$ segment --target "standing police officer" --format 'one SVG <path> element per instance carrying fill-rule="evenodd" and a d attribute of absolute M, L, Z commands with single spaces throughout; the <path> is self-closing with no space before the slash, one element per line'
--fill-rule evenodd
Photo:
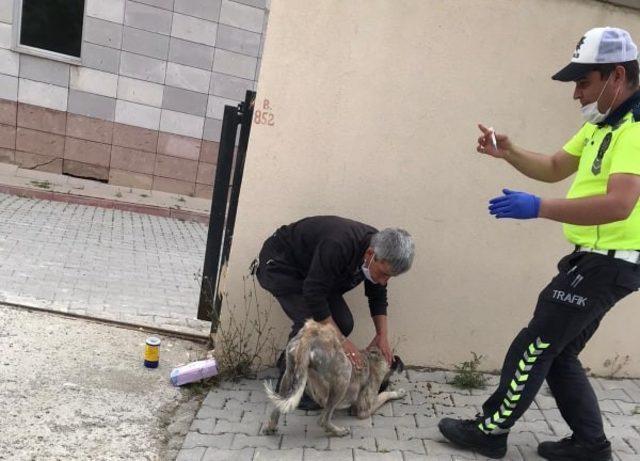
<path fill-rule="evenodd" d="M 498 388 L 482 407 L 482 415 L 474 420 L 441 419 L 439 429 L 453 443 L 492 458 L 499 458 L 505 455 L 509 430 L 529 406 L 546 378 L 561 414 L 573 432 L 572 436 L 557 442 L 542 442 L 537 452 L 547 460 L 603 461 L 612 459 L 611 446 L 605 435 L 597 398 L 577 357 L 611 306 L 640 287 L 640 208 L 637 204 L 640 193 L 640 92 L 638 88 L 638 56 L 636 47 L 627 31 L 606 27 L 589 30 L 579 41 L 570 64 L 553 76 L 554 81 L 575 82 L 574 99 L 579 100 L 586 124 L 556 154 L 547 156 L 527 151 L 513 144 L 507 136 L 497 134 L 481 125 L 482 136 L 478 139 L 477 151 L 505 160 L 526 176 L 545 182 L 558 182 L 577 172 L 566 199 L 546 199 L 528 193 L 503 189 L 503 195 L 490 201 L 489 210 L 496 218 L 530 219 L 539 217 L 563 222 L 564 232 L 575 251 L 561 259 L 558 265 L 559 272 L 541 292 L 531 321 L 515 338 L 506 355 Z"/>

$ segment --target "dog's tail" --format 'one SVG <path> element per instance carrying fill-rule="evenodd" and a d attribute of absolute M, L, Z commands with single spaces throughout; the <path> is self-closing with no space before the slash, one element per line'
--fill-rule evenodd
<path fill-rule="evenodd" d="M 307 383 L 310 354 L 310 346 L 308 340 L 302 340 L 299 345 L 296 351 L 296 355 L 294 363 L 293 378 L 290 394 L 287 396 L 282 396 L 274 390 L 271 383 L 264 382 L 265 390 L 269 399 L 281 413 L 287 413 L 295 409 L 298 405 L 303 395 Z M 288 369 L 286 373 L 291 372 Z"/>

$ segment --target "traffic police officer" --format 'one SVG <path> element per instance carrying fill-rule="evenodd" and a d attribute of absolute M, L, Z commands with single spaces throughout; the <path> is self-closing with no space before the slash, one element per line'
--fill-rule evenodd
<path fill-rule="evenodd" d="M 585 124 L 556 154 L 547 156 L 527 151 L 513 144 L 506 135 L 497 134 L 482 125 L 477 151 L 504 160 L 526 176 L 546 182 L 557 182 L 577 173 L 566 199 L 546 199 L 528 193 L 503 189 L 503 195 L 489 202 L 489 212 L 497 218 L 527 219 L 541 217 L 564 223 L 564 233 L 575 250 L 561 259 L 558 265 L 559 272 L 541 292 L 532 319 L 511 344 L 504 362 L 498 388 L 482 407 L 482 414 L 474 420 L 441 419 L 439 429 L 453 443 L 492 458 L 505 456 L 509 429 L 527 409 L 546 378 L 561 414 L 573 432 L 571 436 L 558 442 L 547 441 L 539 444 L 538 453 L 547 460 L 603 461 L 612 459 L 610 442 L 606 438 L 596 396 L 577 357 L 612 305 L 640 287 L 640 207 L 637 203 L 640 195 L 640 92 L 638 88 L 638 52 L 628 32 L 617 28 L 603 27 L 589 30 L 579 41 L 570 63 L 552 77 L 556 81 L 575 82 L 574 99 L 579 100 Z"/>

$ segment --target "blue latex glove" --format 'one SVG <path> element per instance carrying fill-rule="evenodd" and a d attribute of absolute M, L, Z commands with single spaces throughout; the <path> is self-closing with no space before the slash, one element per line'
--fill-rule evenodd
<path fill-rule="evenodd" d="M 530 219 L 538 217 L 540 206 L 540 198 L 534 195 L 524 192 L 514 191 L 507 189 L 503 189 L 503 195 L 490 200 L 489 205 L 490 214 L 498 218 Z"/>

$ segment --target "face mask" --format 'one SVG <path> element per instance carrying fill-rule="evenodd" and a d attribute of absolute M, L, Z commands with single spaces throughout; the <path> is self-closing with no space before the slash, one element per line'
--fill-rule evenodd
<path fill-rule="evenodd" d="M 598 109 L 598 102 L 610 80 L 612 74 L 610 74 L 609 77 L 596 101 L 581 107 L 581 113 L 584 120 L 589 123 L 596 124 L 604 120 L 611 112 L 611 108 L 615 102 L 618 95 L 618 91 L 616 91 L 616 94 L 612 103 L 608 110 L 604 113 L 601 113 Z"/>
<path fill-rule="evenodd" d="M 370 267 L 371 263 L 373 260 L 373 256 L 372 256 L 369 261 L 367 265 L 363 262 L 361 269 L 366 279 L 372 283 L 376 283 L 371 276 L 370 271 Z"/>

